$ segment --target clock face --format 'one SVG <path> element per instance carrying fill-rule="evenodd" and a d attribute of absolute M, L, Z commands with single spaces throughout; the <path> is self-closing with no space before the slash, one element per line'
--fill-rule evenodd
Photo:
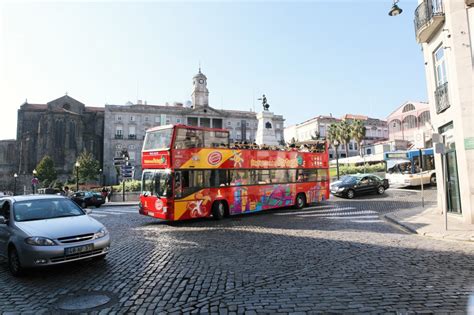
<path fill-rule="evenodd" d="M 204 80 L 203 79 L 199 79 L 199 83 L 203 84 L 204 82 Z"/>

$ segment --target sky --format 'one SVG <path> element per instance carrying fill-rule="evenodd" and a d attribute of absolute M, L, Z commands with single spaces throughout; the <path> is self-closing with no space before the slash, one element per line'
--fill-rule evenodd
<path fill-rule="evenodd" d="M 88 106 L 118 105 L 145 99 L 148 104 L 163 105 L 167 102 L 185 102 L 191 99 L 192 79 L 201 63 L 202 71 L 208 78 L 209 102 L 215 109 L 262 110 L 258 98 L 265 93 L 272 113 L 284 115 L 286 127 L 320 115 L 340 116 L 350 113 L 385 119 L 392 111 L 406 101 L 427 101 L 422 48 L 416 43 L 412 16 L 418 2 L 405 0 L 397 4 L 404 10 L 401 15 L 394 17 L 387 15 L 393 2 L 389 0 L 332 1 L 172 1 L 148 1 L 136 3 L 127 1 L 75 2 L 61 1 L 39 2 L 12 1 L 0 2 L 0 95 L 2 118 L 0 126 L 0 139 L 15 139 L 17 111 L 27 98 L 29 103 L 43 104 L 67 94 Z"/>

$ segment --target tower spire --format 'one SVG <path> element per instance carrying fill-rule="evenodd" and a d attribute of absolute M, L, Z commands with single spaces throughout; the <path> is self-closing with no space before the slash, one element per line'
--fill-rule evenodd
<path fill-rule="evenodd" d="M 199 60 L 199 74 L 201 74 L 201 63 Z"/>

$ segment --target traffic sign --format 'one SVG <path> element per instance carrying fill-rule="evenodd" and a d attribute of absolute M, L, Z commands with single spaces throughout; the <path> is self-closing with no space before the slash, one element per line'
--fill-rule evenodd
<path fill-rule="evenodd" d="M 114 166 L 120 166 L 124 164 L 125 162 L 125 158 L 123 157 L 114 157 Z"/>
<path fill-rule="evenodd" d="M 130 165 L 123 165 L 121 166 L 122 176 L 125 177 L 133 177 L 133 173 L 134 167 Z"/>

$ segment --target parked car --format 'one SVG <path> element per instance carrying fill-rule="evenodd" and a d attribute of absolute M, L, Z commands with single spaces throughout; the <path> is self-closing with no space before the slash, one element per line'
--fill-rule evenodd
<path fill-rule="evenodd" d="M 15 276 L 21 275 L 25 268 L 29 268 L 53 265 L 91 258 L 102 259 L 107 255 L 110 245 L 110 238 L 107 230 L 104 226 L 89 215 L 92 210 L 84 210 L 67 197 L 48 195 L 31 195 L 27 196 L 20 196 L 4 197 L 0 199 L 0 255 L 7 258 L 10 271 Z"/>
<path fill-rule="evenodd" d="M 370 174 L 358 174 L 356 175 L 348 175 L 344 176 L 339 180 L 331 184 L 330 188 L 331 194 L 337 196 L 346 197 L 350 199 L 355 198 L 353 196 L 373 193 L 384 194 L 385 190 L 389 188 L 389 183 L 387 179 L 383 179 L 376 175 Z"/>
<path fill-rule="evenodd" d="M 79 192 L 74 193 L 71 198 L 74 201 L 83 208 L 87 208 L 89 206 L 94 206 L 98 208 L 103 204 L 105 203 L 105 199 L 100 193 L 92 192 L 83 192 L 79 191 Z"/>

